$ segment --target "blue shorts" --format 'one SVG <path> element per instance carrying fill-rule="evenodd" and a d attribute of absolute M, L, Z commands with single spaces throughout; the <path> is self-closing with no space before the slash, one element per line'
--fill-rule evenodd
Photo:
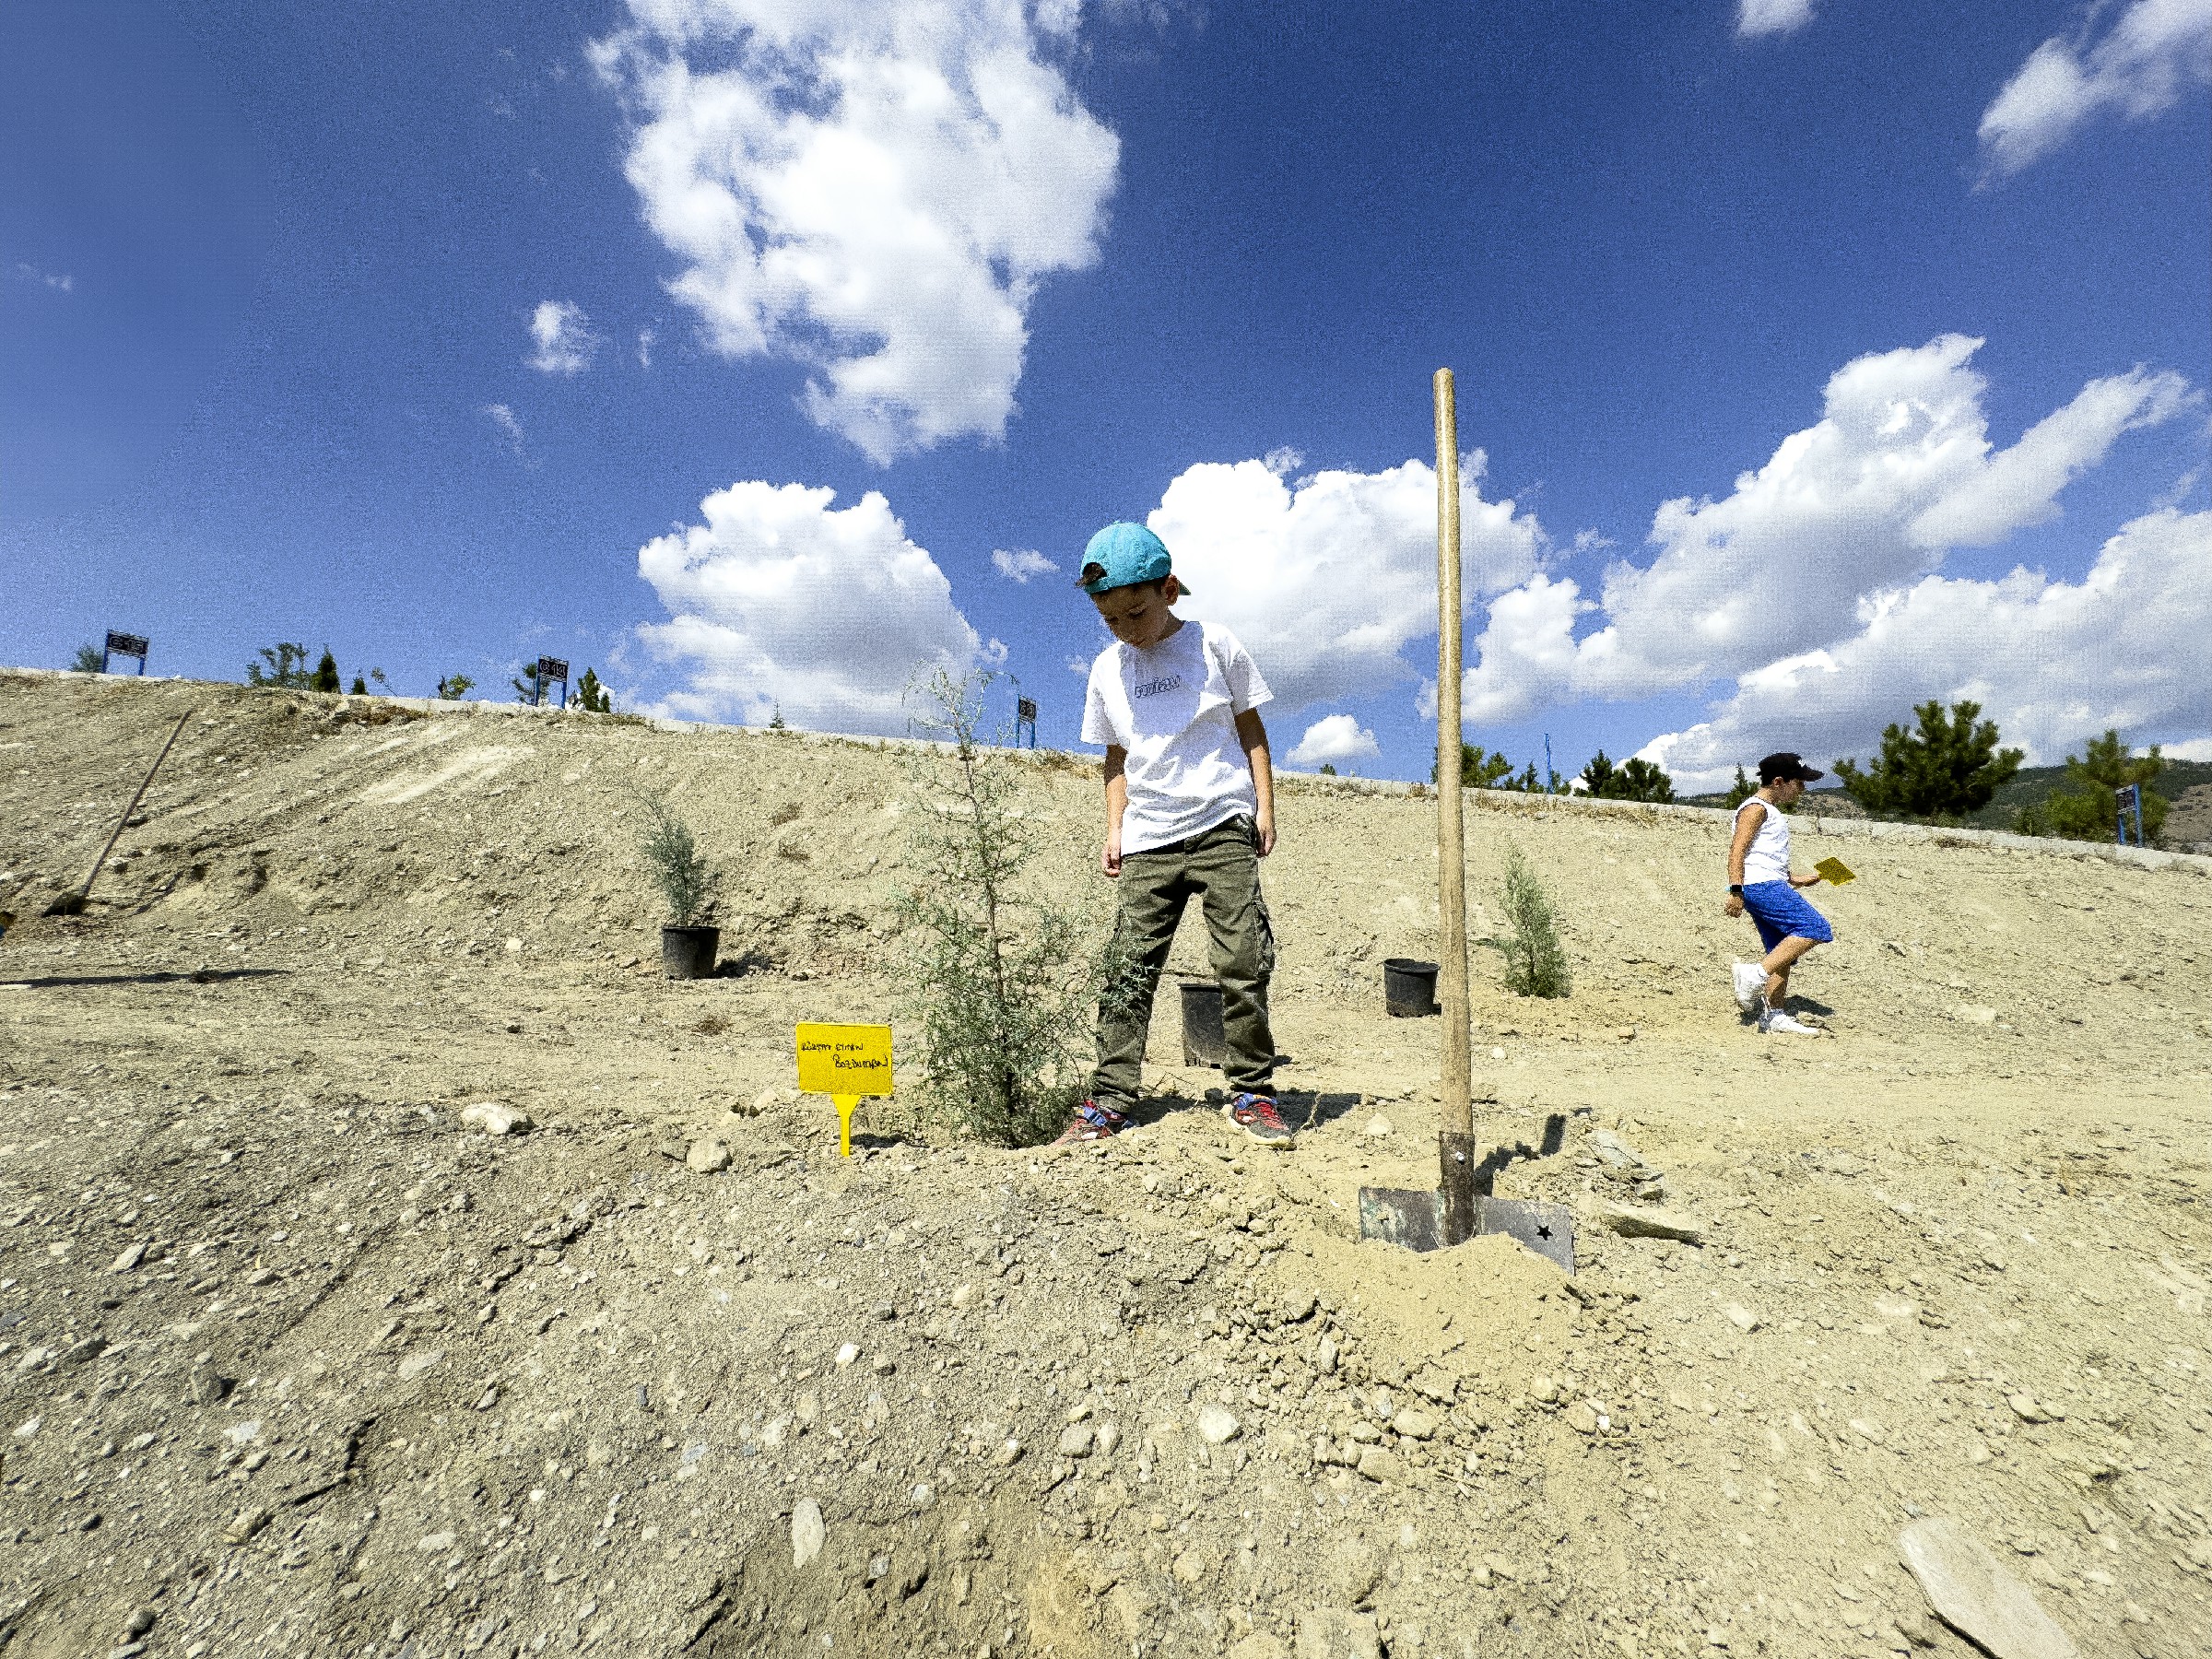
<path fill-rule="evenodd" d="M 1770 881 L 1745 886 L 1742 896 L 1746 910 L 1756 925 L 1766 950 L 1771 953 L 1785 937 L 1797 936 L 1826 944 L 1835 937 L 1829 923 L 1787 881 Z"/>

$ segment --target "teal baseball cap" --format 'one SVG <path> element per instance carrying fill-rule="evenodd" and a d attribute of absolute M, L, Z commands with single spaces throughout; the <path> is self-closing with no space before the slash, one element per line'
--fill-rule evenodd
<path fill-rule="evenodd" d="M 1160 580 L 1173 573 L 1170 552 L 1159 537 L 1143 524 L 1124 521 L 1106 525 L 1090 538 L 1085 549 L 1078 582 L 1086 593 L 1094 596 L 1112 589 Z"/>

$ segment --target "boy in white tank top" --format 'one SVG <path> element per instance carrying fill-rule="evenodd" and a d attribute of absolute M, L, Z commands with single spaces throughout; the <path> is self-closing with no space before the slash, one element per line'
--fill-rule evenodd
<path fill-rule="evenodd" d="M 1796 753 L 1784 751 L 1767 756 L 1759 762 L 1760 788 L 1738 806 L 1728 858 L 1729 891 L 1724 912 L 1732 918 L 1750 913 L 1767 950 L 1758 964 L 1736 961 L 1733 971 L 1736 1001 L 1746 1013 L 1756 1015 L 1761 1033 L 1817 1037 L 1821 1032 L 1783 1011 L 1791 968 L 1817 945 L 1833 940 L 1831 925 L 1796 890 L 1819 884 L 1821 876 L 1794 877 L 1790 870 L 1790 833 L 1784 812 L 1822 772 L 1806 767 Z"/>

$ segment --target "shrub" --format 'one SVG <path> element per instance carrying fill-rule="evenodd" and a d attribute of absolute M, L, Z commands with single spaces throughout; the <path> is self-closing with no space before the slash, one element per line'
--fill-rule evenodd
<path fill-rule="evenodd" d="M 103 671 L 105 661 L 105 653 L 100 646 L 89 643 L 85 643 L 76 648 L 71 665 L 72 671 L 88 674 L 98 674 Z"/>
<path fill-rule="evenodd" d="M 307 665 L 307 653 L 303 643 L 280 642 L 259 650 L 260 662 L 247 664 L 247 685 L 262 688 L 312 689 L 313 674 Z"/>
<path fill-rule="evenodd" d="M 1993 721 L 1978 721 L 1982 705 L 1968 700 L 1953 704 L 1947 716 L 1939 700 L 1916 706 L 1917 733 L 1893 723 L 1884 729 L 1879 756 L 1863 771 L 1852 758 L 1837 760 L 1834 770 L 1848 794 L 1871 814 L 1953 823 L 1983 806 L 2018 770 L 2024 754 L 2018 748 L 1998 749 L 1999 731 Z"/>
<path fill-rule="evenodd" d="M 309 688 L 318 692 L 335 694 L 342 690 L 341 677 L 334 654 L 326 645 L 309 681 Z"/>
<path fill-rule="evenodd" d="M 711 903 L 715 878 L 711 865 L 699 850 L 690 829 L 663 800 L 641 796 L 651 819 L 640 846 L 649 874 L 663 897 L 672 925 L 683 927 L 703 924 Z"/>
<path fill-rule="evenodd" d="M 1016 797 L 1022 782 L 1006 732 L 996 749 L 978 739 L 984 697 L 995 675 L 956 677 L 942 670 L 909 694 L 922 734 L 942 737 L 949 747 L 921 752 L 909 765 L 925 800 L 910 834 L 908 858 L 919 880 L 896 904 L 906 949 L 897 968 L 902 1003 L 923 1031 L 922 1096 L 926 1112 L 972 1136 L 1008 1146 L 1036 1145 L 1057 1132 L 1082 1093 L 1095 1004 L 1113 977 L 1111 951 L 1086 947 L 1092 932 L 1078 912 L 1046 901 L 1024 877 L 1037 852 L 1036 837 Z"/>
<path fill-rule="evenodd" d="M 471 677 L 462 674 L 455 674 L 441 678 L 437 687 L 437 696 L 442 700 L 461 700 L 476 683 Z"/>
<path fill-rule="evenodd" d="M 1513 994 L 1551 999 L 1567 997 L 1571 990 L 1571 973 L 1563 946 L 1558 935 L 1552 905 L 1517 843 L 1508 842 L 1500 900 L 1512 933 L 1506 939 L 1486 937 L 1474 942 L 1497 950 L 1504 957 L 1504 984 Z"/>

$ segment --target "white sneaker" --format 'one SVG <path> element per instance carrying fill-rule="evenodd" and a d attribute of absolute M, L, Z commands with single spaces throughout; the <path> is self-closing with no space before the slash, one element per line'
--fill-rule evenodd
<path fill-rule="evenodd" d="M 1817 1029 L 1800 1022 L 1781 1009 L 1769 1008 L 1759 1019 L 1759 1030 L 1765 1034 L 1780 1034 L 1792 1036 L 1818 1037 L 1824 1033 Z"/>
<path fill-rule="evenodd" d="M 1733 964 L 1734 994 L 1742 1012 L 1752 1015 L 1758 1013 L 1763 1001 L 1767 975 L 1758 964 L 1737 961 Z"/>

